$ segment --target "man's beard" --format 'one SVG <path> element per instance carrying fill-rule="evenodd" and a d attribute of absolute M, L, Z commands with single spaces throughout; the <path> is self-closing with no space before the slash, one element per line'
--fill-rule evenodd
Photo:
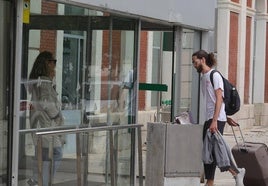
<path fill-rule="evenodd" d="M 203 70 L 203 66 L 201 65 L 199 65 L 196 69 L 198 73 L 201 73 Z"/>

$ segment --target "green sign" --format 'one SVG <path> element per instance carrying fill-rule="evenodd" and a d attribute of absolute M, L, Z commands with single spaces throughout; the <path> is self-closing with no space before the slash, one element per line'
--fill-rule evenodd
<path fill-rule="evenodd" d="M 166 91 L 168 90 L 168 86 L 164 84 L 155 84 L 143 83 L 139 83 L 139 90 L 143 90 L 158 91 Z"/>

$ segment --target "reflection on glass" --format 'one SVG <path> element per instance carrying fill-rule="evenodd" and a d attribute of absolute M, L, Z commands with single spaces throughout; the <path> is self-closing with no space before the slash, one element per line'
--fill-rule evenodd
<path fill-rule="evenodd" d="M 58 99 L 56 90 L 55 85 L 55 74 L 56 62 L 55 58 L 51 52 L 47 51 L 42 51 L 36 58 L 29 76 L 29 81 L 28 86 L 31 97 L 31 104 L 32 104 L 30 112 L 30 126 L 32 129 L 41 128 L 45 128 L 58 127 L 63 125 L 64 121 L 61 111 L 61 104 Z M 51 158 L 53 161 L 52 165 L 53 165 L 51 177 L 53 178 L 59 165 L 62 158 L 62 147 L 64 143 L 64 136 L 54 136 L 53 138 L 49 137 L 43 139 L 42 146 L 43 175 L 43 185 L 48 186 L 50 182 L 49 169 L 49 162 Z M 38 180 L 38 173 L 37 169 L 33 169 L 33 175 L 28 181 L 29 184 L 32 185 L 36 184 Z M 35 146 L 35 155 L 33 163 L 34 163 L 33 168 L 37 168 L 37 155 L 36 148 L 37 143 L 35 135 L 33 135 L 33 142 Z M 51 149 L 53 149 L 53 153 L 49 153 Z"/>
<path fill-rule="evenodd" d="M 82 36 L 69 35 L 65 34 L 64 37 L 65 35 L 63 42 L 63 63 L 62 82 L 63 80 L 62 87 L 62 97 L 63 109 L 69 109 L 67 110 L 73 109 L 77 109 L 75 110 L 81 109 L 81 102 L 80 104 L 81 96 L 82 78 L 83 56 L 83 41 L 84 41 Z"/>
<path fill-rule="evenodd" d="M 24 95 L 22 101 L 22 107 L 20 127 L 20 138 L 19 145 L 22 150 L 19 155 L 20 160 L 20 173 L 27 179 L 19 180 L 20 185 L 26 185 L 30 177 L 34 180 L 33 176 L 35 169 L 36 142 L 33 136 L 38 131 L 46 130 L 50 127 L 58 127 L 57 122 L 51 122 L 47 125 L 33 125 L 35 108 L 40 106 L 32 99 L 37 93 L 30 92 L 31 81 L 27 79 L 33 66 L 34 61 L 41 51 L 48 50 L 52 51 L 57 59 L 55 72 L 56 76 L 52 83 L 56 88 L 49 91 L 40 90 L 40 95 L 46 92 L 53 93 L 56 89 L 58 93 L 55 97 L 62 103 L 58 105 L 65 123 L 59 128 L 63 129 L 85 127 L 95 127 L 111 125 L 126 125 L 132 121 L 135 116 L 134 87 L 135 80 L 134 61 L 134 31 L 128 28 L 134 28 L 134 24 L 132 20 L 127 20 L 113 19 L 114 23 L 118 28 L 111 30 L 107 30 L 110 18 L 102 16 L 98 23 L 94 23 L 86 30 L 42 30 L 35 29 L 29 30 L 29 45 L 25 69 L 28 69 L 22 77 L 22 91 Z M 109 145 L 110 140 L 106 131 L 98 131 L 85 134 L 79 134 L 80 144 L 76 144 L 77 135 L 73 134 L 67 134 L 64 138 L 64 143 L 62 151 L 62 160 L 52 180 L 53 183 L 66 183 L 75 185 L 77 180 L 76 171 L 77 150 L 80 146 L 82 154 L 82 176 L 85 182 L 94 183 L 103 183 L 110 184 L 110 159 L 109 154 L 110 150 Z M 131 157 L 134 153 L 131 148 L 132 141 L 131 136 L 131 130 L 124 130 L 113 131 L 113 136 L 116 153 L 116 177 L 117 185 L 125 186 L 130 184 L 130 173 L 134 168 L 131 164 Z M 65 13 L 79 15 L 97 15 L 93 11 L 77 8 L 72 9 L 72 7 L 68 6 Z M 44 102 L 48 112 L 52 112 L 49 102 Z M 45 85 L 37 78 L 36 82 L 36 87 Z M 55 28 L 59 29 L 59 23 L 55 23 L 51 19 L 51 23 Z M 45 149 L 41 149 L 45 152 L 51 152 L 52 145 Z M 56 143 L 57 139 L 55 138 L 49 138 L 49 142 Z M 104 25 L 98 30 L 94 30 L 95 26 Z M 64 5 L 60 5 L 58 11 L 61 12 Z M 53 162 L 50 155 L 46 160 Z M 49 59 L 50 64 L 54 64 L 53 60 Z M 123 25 L 128 25 L 125 30 Z M 54 153 L 59 151 L 54 148 Z M 60 22 L 63 26 L 65 22 Z M 54 117 L 49 115 L 50 119 Z"/>
<path fill-rule="evenodd" d="M 183 29 L 182 42 L 182 66 L 181 72 L 182 70 L 183 74 L 181 77 L 181 86 L 184 87 L 181 91 L 181 101 L 180 110 L 181 112 L 186 111 L 190 111 L 191 114 L 193 119 L 193 123 L 198 123 L 198 112 L 199 98 L 198 100 L 199 94 L 199 90 L 198 92 L 199 86 L 199 75 L 194 69 L 193 71 L 192 62 L 192 53 L 195 51 L 200 49 L 201 37 L 200 33 L 197 33 L 196 31 L 188 29 Z"/>

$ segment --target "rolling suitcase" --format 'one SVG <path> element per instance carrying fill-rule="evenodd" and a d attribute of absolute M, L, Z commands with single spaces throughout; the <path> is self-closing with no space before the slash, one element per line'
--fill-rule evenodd
<path fill-rule="evenodd" d="M 242 132 L 239 125 L 237 124 L 238 127 L 242 138 L 242 142 L 240 143 L 239 144 L 235 134 L 232 125 L 232 128 L 236 142 L 236 144 L 232 149 L 232 153 L 238 167 L 240 168 L 245 167 L 246 171 L 244 179 L 244 185 L 247 186 L 268 186 L 268 149 L 267 145 L 263 143 L 249 142 L 245 142 L 243 136 Z"/>

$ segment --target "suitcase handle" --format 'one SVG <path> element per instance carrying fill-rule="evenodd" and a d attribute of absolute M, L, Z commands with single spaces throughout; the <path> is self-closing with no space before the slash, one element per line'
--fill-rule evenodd
<path fill-rule="evenodd" d="M 248 152 L 248 150 L 245 143 L 244 137 L 241 130 L 240 125 L 231 118 L 227 117 L 227 123 L 231 126 L 233 134 L 234 134 L 234 136 L 237 146 L 239 149 L 239 151 L 246 152 Z M 238 127 L 240 132 L 241 137 L 242 137 L 243 146 L 241 147 L 239 144 L 235 133 L 233 127 Z"/>

